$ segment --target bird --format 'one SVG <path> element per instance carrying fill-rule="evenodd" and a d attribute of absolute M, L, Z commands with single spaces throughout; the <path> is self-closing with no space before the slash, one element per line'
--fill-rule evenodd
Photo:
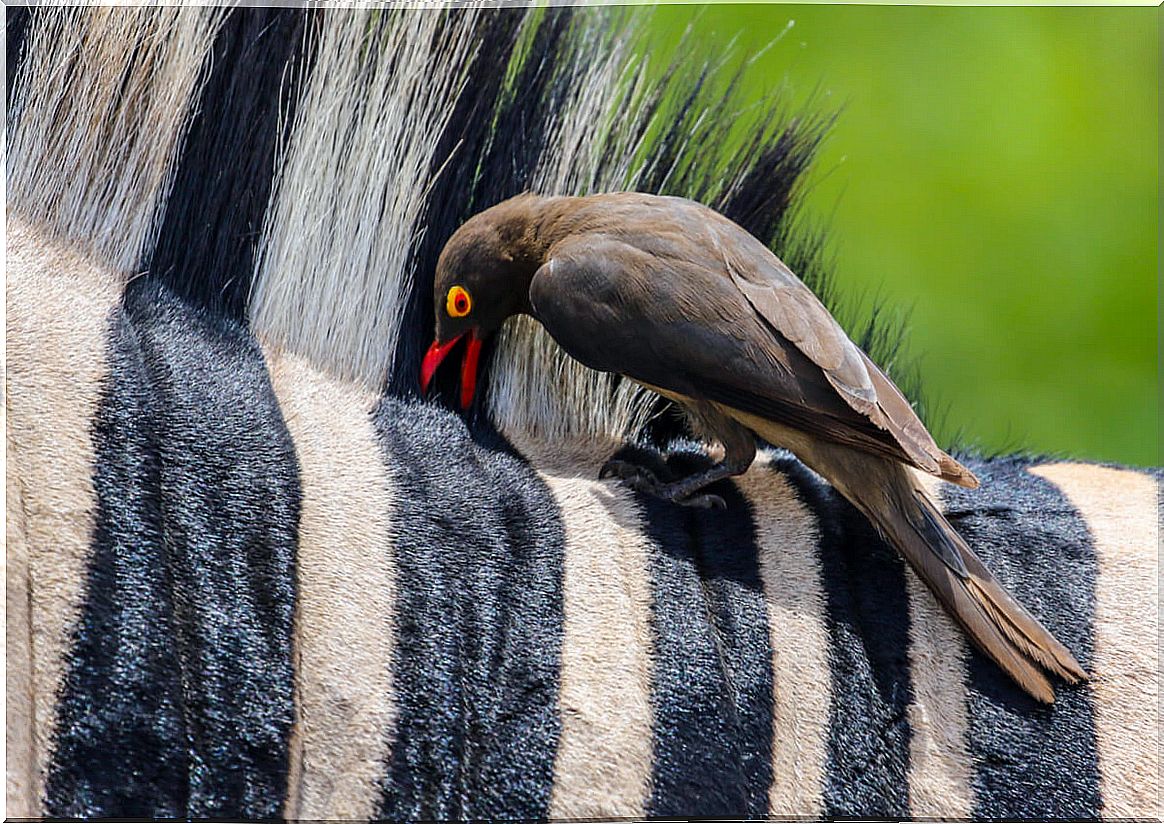
<path fill-rule="evenodd" d="M 527 191 L 473 215 L 451 235 L 439 256 L 434 277 L 435 338 L 421 364 L 421 390 L 426 394 L 437 369 L 462 338 L 467 338 L 461 370 L 461 405 L 468 408 L 474 395 L 482 343 L 513 314 L 531 315 L 570 356 L 595 370 L 620 374 L 677 403 L 698 435 L 723 447 L 722 461 L 684 477 L 664 482 L 645 467 L 614 458 L 601 467 L 600 478 L 612 475 L 640 492 L 682 505 L 722 508 L 724 499 L 702 490 L 712 482 L 745 473 L 756 455 L 756 438 L 789 450 L 857 508 L 912 567 L 974 644 L 1029 694 L 1045 704 L 1055 702 L 1049 674 L 1077 684 L 1089 677 L 1071 653 L 1003 587 L 944 517 L 921 484 L 913 469 L 970 489 L 980 484 L 972 472 L 938 446 L 899 388 L 848 336 L 812 291 L 764 243 L 712 208 L 684 198 L 629 192 L 549 197 Z"/>

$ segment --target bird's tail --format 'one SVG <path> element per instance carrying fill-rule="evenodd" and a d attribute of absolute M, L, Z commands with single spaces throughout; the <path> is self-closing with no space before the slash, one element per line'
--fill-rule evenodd
<path fill-rule="evenodd" d="M 1030 695 L 1045 703 L 1053 703 L 1054 693 L 1045 672 L 1057 675 L 1074 684 L 1089 677 L 1069 651 L 1022 606 L 1005 589 L 955 531 L 907 469 L 899 463 L 871 456 L 860 456 L 877 464 L 868 466 L 863 484 L 837 483 L 838 488 L 871 520 L 884 537 L 902 554 L 972 641 Z M 853 478 L 851 465 L 845 475 Z"/>

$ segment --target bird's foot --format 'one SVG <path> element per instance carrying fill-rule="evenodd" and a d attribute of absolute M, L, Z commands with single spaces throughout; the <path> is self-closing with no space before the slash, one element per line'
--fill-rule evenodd
<path fill-rule="evenodd" d="M 726 501 L 720 496 L 712 493 L 701 493 L 699 494 L 689 494 L 684 497 L 680 497 L 665 494 L 661 496 L 672 502 L 680 505 L 706 509 L 716 509 L 725 510 L 727 507 Z"/>
<path fill-rule="evenodd" d="M 637 491 L 680 505 L 701 508 L 726 509 L 726 503 L 722 497 L 711 493 L 694 494 L 698 488 L 689 483 L 690 478 L 668 483 L 661 481 L 653 471 L 632 462 L 618 459 L 611 459 L 604 464 L 599 473 L 599 479 L 615 476 Z"/>
<path fill-rule="evenodd" d="M 600 480 L 613 476 L 626 481 L 639 478 L 645 478 L 655 483 L 660 483 L 654 472 L 646 467 L 629 461 L 613 458 L 604 463 L 600 470 L 599 475 Z"/>

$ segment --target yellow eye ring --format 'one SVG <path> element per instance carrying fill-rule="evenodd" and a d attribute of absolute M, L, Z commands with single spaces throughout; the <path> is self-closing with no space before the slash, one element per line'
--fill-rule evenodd
<path fill-rule="evenodd" d="M 472 308 L 472 300 L 467 290 L 457 284 L 448 290 L 446 302 L 446 310 L 449 317 L 460 318 L 469 314 Z"/>

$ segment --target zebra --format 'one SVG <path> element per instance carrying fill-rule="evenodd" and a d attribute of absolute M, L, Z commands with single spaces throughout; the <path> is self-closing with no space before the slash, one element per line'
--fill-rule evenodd
<path fill-rule="evenodd" d="M 1030 610 L 1077 653 L 1094 680 L 1039 707 L 967 645 L 921 584 L 842 498 L 787 453 L 769 448 L 744 477 L 719 485 L 726 513 L 675 508 L 596 479 L 598 466 L 620 449 L 668 474 L 710 460 L 653 401 L 630 386 L 574 367 L 530 325 L 512 324 L 493 352 L 486 397 L 465 416 L 415 398 L 415 377 L 432 313 L 426 283 L 441 242 L 472 210 L 523 188 L 578 192 L 626 186 L 707 200 L 780 249 L 828 297 L 817 239 L 797 234 L 794 193 L 828 120 L 757 115 L 753 140 L 721 167 L 701 165 L 699 149 L 721 139 L 734 98 L 714 92 L 714 73 L 676 66 L 660 80 L 635 58 L 624 15 L 605 9 L 386 11 L 191 8 L 9 9 L 6 441 L 7 815 L 344 819 L 708 817 L 1158 818 L 1158 472 L 1023 456 L 966 459 L 984 488 L 932 490 L 951 521 Z"/>

